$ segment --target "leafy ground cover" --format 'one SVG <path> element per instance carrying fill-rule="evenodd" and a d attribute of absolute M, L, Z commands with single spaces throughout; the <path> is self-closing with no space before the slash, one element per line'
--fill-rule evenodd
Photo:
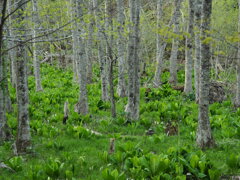
<path fill-rule="evenodd" d="M 5 180 L 12 179 L 16 180 L 27 179 L 37 180 L 48 179 L 104 179 L 108 180 L 135 179 L 187 179 L 213 179 L 219 179 L 220 176 L 228 174 L 240 174 L 240 120 L 240 109 L 234 109 L 230 101 L 212 104 L 210 108 L 210 119 L 216 144 L 216 148 L 203 151 L 199 150 L 195 145 L 198 111 L 197 106 L 193 100 L 193 95 L 185 96 L 178 91 L 174 90 L 166 83 L 159 89 L 153 89 L 141 88 L 140 118 L 139 122 L 129 123 L 125 117 L 124 107 L 128 99 L 116 97 L 118 114 L 116 119 L 111 119 L 110 104 L 101 101 L 99 80 L 95 77 L 94 83 L 88 86 L 89 97 L 90 115 L 80 116 L 73 111 L 78 99 L 78 85 L 73 83 L 71 71 L 62 70 L 48 65 L 43 65 L 42 70 L 44 92 L 36 93 L 34 89 L 34 80 L 32 76 L 29 77 L 30 99 L 30 112 L 32 140 L 32 148 L 29 154 L 24 156 L 14 156 L 12 150 L 13 141 L 7 142 L 0 147 L 0 161 L 8 165 L 13 170 L 0 169 L 0 178 Z M 14 103 L 14 112 L 7 115 L 8 123 L 12 130 L 12 134 L 16 136 L 17 122 L 16 115 L 17 107 Z M 66 125 L 62 125 L 64 103 L 67 99 L 69 103 L 70 115 Z M 111 138 L 115 138 L 115 152 L 109 155 L 109 142 Z M 15 90 L 10 88 L 12 101 L 16 104 Z M 183 72 L 179 72 L 180 79 L 184 79 Z M 167 71 L 162 78 L 168 79 Z M 99 134 L 93 133 L 89 130 L 101 133 Z M 147 135 L 150 130 L 151 135 Z"/>

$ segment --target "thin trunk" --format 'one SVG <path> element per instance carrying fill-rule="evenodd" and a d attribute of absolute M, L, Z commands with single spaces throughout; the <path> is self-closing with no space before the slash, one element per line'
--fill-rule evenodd
<path fill-rule="evenodd" d="M 40 62 L 38 57 L 39 53 L 39 47 L 37 43 L 33 43 L 33 59 L 34 73 L 35 79 L 36 91 L 38 92 L 43 90 L 41 83 L 40 68 Z M 33 31 L 33 37 L 34 39 L 37 35 L 37 28 L 39 28 L 39 23 L 40 25 L 38 14 L 38 7 L 37 0 L 32 0 L 32 4 L 33 12 L 32 19 L 34 24 Z"/>
<path fill-rule="evenodd" d="M 161 47 L 161 41 L 162 41 L 161 37 L 159 33 L 157 33 L 156 48 L 156 54 L 157 68 L 155 72 L 154 80 L 153 82 L 155 87 L 159 87 L 161 83 L 162 63 L 163 65 L 163 57 L 162 55 L 164 50 Z M 157 3 L 157 29 L 160 30 L 161 26 L 161 22 L 163 11 L 163 2 L 162 0 L 158 0 Z"/>
<path fill-rule="evenodd" d="M 215 143 L 214 142 L 211 131 L 209 116 L 209 101 L 210 69 L 210 61 L 211 55 L 210 48 L 210 44 L 204 41 L 204 40 L 209 37 L 208 32 L 210 29 L 211 18 L 212 0 L 203 0 L 202 17 L 201 32 L 201 36 L 203 40 L 201 47 L 201 59 L 200 66 L 201 64 L 200 73 L 200 81 L 199 102 L 199 117 L 198 121 L 197 140 L 197 145 L 202 149 L 213 147 Z"/>
<path fill-rule="evenodd" d="M 113 15 L 112 12 L 113 12 L 112 8 L 113 4 L 111 3 L 114 1 L 110 0 L 106 0 L 105 8 L 106 14 L 106 22 L 105 20 L 106 26 L 106 32 L 105 36 L 106 42 L 106 49 L 107 61 L 109 65 L 109 79 L 108 77 L 109 83 L 109 88 L 111 107 L 111 113 L 113 118 L 117 117 L 116 116 L 115 102 L 114 93 L 113 73 L 113 63 L 114 63 L 112 51 L 113 45 L 113 34 L 112 36 L 113 28 L 113 24 L 112 19 Z"/>
<path fill-rule="evenodd" d="M 185 54 L 186 52 L 185 73 L 185 80 L 184 91 L 187 95 L 188 94 L 192 93 L 193 90 L 192 85 L 192 79 L 193 61 L 192 57 L 193 47 L 193 38 L 194 34 L 193 30 L 194 18 L 194 0 L 189 0 L 189 13 L 188 22 L 188 26 L 187 30 L 188 34 L 186 38 L 186 47 Z"/>
<path fill-rule="evenodd" d="M 103 101 L 107 101 L 109 100 L 108 85 L 108 68 L 107 64 L 106 59 L 104 56 L 104 31 L 103 24 L 101 24 L 101 13 L 100 13 L 97 0 L 93 0 L 94 8 L 94 12 L 96 20 L 97 30 L 98 30 L 97 34 L 98 48 L 98 57 L 100 65 L 101 86 L 102 94 L 102 99 Z"/>
<path fill-rule="evenodd" d="M 198 102 L 199 100 L 199 83 L 200 67 L 200 63 L 201 49 L 200 34 L 201 22 L 201 18 L 202 0 L 195 0 L 195 12 L 194 10 L 195 18 L 194 16 L 195 20 L 194 21 L 195 27 L 197 30 L 195 32 L 195 48 L 194 71 L 194 75 L 195 93 L 195 101 Z"/>
<path fill-rule="evenodd" d="M 178 54 L 179 40 L 178 38 L 174 38 L 172 42 L 172 47 L 170 59 L 170 77 L 169 82 L 174 85 L 177 83 L 177 58 Z M 177 8 L 176 11 L 176 16 L 174 22 L 174 26 L 173 33 L 177 35 L 179 35 L 180 24 L 179 26 L 180 17 L 181 13 L 180 15 L 181 0 L 175 0 L 175 6 L 180 8 Z"/>
<path fill-rule="evenodd" d="M 7 77 L 6 71 L 4 69 L 5 67 L 4 66 L 5 60 L 3 57 L 2 51 L 3 49 L 3 32 L 5 13 L 6 15 L 7 0 L 5 0 L 0 2 L 0 10 L 1 14 L 0 21 L 1 19 L 0 26 L 0 144 L 5 140 L 9 139 L 10 136 L 9 131 L 7 124 L 6 112 L 5 95 L 5 88 L 4 84 L 5 80 Z"/>
<path fill-rule="evenodd" d="M 93 50 L 92 52 L 93 44 L 93 39 L 94 27 L 93 8 L 93 4 L 92 0 L 89 0 L 88 7 L 89 14 L 90 20 L 89 18 L 90 22 L 88 28 L 88 38 L 86 50 L 87 54 L 87 79 L 88 83 L 92 83 L 92 66 L 93 60 L 92 62 L 93 56 Z"/>
<path fill-rule="evenodd" d="M 129 37 L 128 52 L 128 76 L 129 80 L 128 89 L 128 102 L 126 110 L 127 111 L 129 120 L 138 120 L 139 118 L 139 110 L 140 90 L 140 63 L 138 55 L 139 51 L 139 41 L 140 41 L 139 37 L 139 33 L 140 29 L 139 30 L 140 12 L 140 2 L 137 0 L 129 0 L 130 12 L 130 24 L 131 22 L 130 29 Z"/>
<path fill-rule="evenodd" d="M 80 78 L 79 76 L 80 86 L 80 94 L 78 104 L 78 113 L 85 115 L 88 114 L 88 106 L 87 87 L 87 63 L 84 38 L 84 31 L 82 27 L 83 25 L 83 1 L 81 0 L 76 0 L 76 10 L 77 16 L 79 20 L 77 23 L 78 39 L 78 55 L 77 60 L 78 64 L 77 69 L 78 67 Z"/>
<path fill-rule="evenodd" d="M 118 18 L 118 24 L 119 22 L 118 31 L 118 38 L 117 42 L 118 54 L 118 81 L 117 92 L 120 97 L 125 97 L 127 94 L 126 89 L 127 89 L 126 85 L 126 81 L 125 76 L 126 70 L 125 72 L 126 67 L 125 65 L 126 61 L 124 55 L 125 50 L 124 43 L 124 36 L 123 38 L 124 28 L 125 19 L 124 12 L 124 0 L 117 0 Z"/>
<path fill-rule="evenodd" d="M 240 107 L 240 42 L 239 40 L 238 45 L 237 60 L 237 87 L 236 96 L 235 105 L 238 107 Z M 240 36 L 240 0 L 239 1 L 238 3 L 239 7 L 239 13 L 238 26 L 239 38 Z"/>

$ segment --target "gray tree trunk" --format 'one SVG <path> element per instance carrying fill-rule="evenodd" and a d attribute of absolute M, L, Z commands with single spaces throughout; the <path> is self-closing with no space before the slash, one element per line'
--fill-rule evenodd
<path fill-rule="evenodd" d="M 3 57 L 3 50 L 2 52 L 3 46 L 3 34 L 4 20 L 3 20 L 5 17 L 7 5 L 7 1 L 6 0 L 0 2 L 0 10 L 1 14 L 0 19 L 0 144 L 5 140 L 9 139 L 10 135 L 8 130 L 6 114 L 5 91 L 5 84 L 7 77 L 6 71 L 3 69 L 7 67 L 4 66 L 6 60 Z"/>
<path fill-rule="evenodd" d="M 195 9 L 194 13 L 195 17 L 194 22 L 196 30 L 195 31 L 195 51 L 194 68 L 194 77 L 195 95 L 195 99 L 197 103 L 199 100 L 199 84 L 200 66 L 200 62 L 201 48 L 200 37 L 201 19 L 201 18 L 202 0 L 195 0 Z"/>
<path fill-rule="evenodd" d="M 124 0 L 117 0 L 118 24 L 119 22 L 118 29 L 118 38 L 117 42 L 118 54 L 118 81 L 117 92 L 120 97 L 125 97 L 127 94 L 126 90 L 127 91 L 125 75 L 126 71 L 125 72 L 126 67 L 125 65 L 126 61 L 124 55 L 125 50 L 123 32 L 124 34 L 124 25 L 125 21 L 124 10 Z"/>
<path fill-rule="evenodd" d="M 125 111 L 129 114 L 128 115 L 129 120 L 138 120 L 139 118 L 139 110 L 140 90 L 140 61 L 138 56 L 139 50 L 139 40 L 140 42 L 139 34 L 140 28 L 139 30 L 140 12 L 140 1 L 136 0 L 129 0 L 130 12 L 130 22 L 131 24 L 129 30 L 130 30 L 129 34 L 128 55 L 128 77 L 129 81 L 128 88 L 128 103 Z"/>
<path fill-rule="evenodd" d="M 39 47 L 37 43 L 33 43 L 33 59 L 34 73 L 35 79 L 36 91 L 38 92 L 43 90 L 41 83 L 40 68 L 40 62 L 38 58 L 39 52 Z M 37 34 L 36 34 L 38 30 L 40 22 L 39 20 L 38 11 L 38 7 L 37 0 L 32 0 L 32 10 L 33 8 L 32 20 L 34 25 L 33 30 L 33 38 L 35 38 Z"/>
<path fill-rule="evenodd" d="M 197 140 L 197 145 L 202 149 L 208 148 L 214 146 L 214 141 L 212 136 L 209 118 L 209 101 L 210 69 L 211 66 L 210 63 L 211 54 L 210 49 L 210 44 L 208 43 L 203 42 L 201 46 L 201 52 L 200 73 L 200 78 L 199 105 L 199 115 L 198 122 L 197 137 L 196 142 Z M 203 41 L 210 35 L 206 32 L 210 30 L 211 17 L 212 1 L 213 0 L 203 0 L 202 17 L 201 30 L 201 34 L 200 34 L 203 39 Z"/>
<path fill-rule="evenodd" d="M 28 83 L 27 64 L 27 52 L 26 48 L 23 44 L 24 40 L 24 38 L 20 39 L 19 38 L 19 43 L 17 49 L 17 64 L 16 62 L 17 68 L 17 92 L 18 114 L 18 122 L 17 137 L 16 144 L 17 152 L 18 154 L 25 153 L 26 153 L 31 144 L 30 125 L 28 106 L 29 104 Z M 22 5 L 24 1 L 25 0 L 17 0 L 16 5 L 16 7 L 21 7 L 17 14 L 19 24 L 21 24 L 20 29 L 23 29 L 24 33 L 25 26 L 26 26 L 24 21 L 25 19 L 25 14 L 24 14 L 26 7 L 26 5 Z"/>
<path fill-rule="evenodd" d="M 238 46 L 237 59 L 238 57 L 237 62 L 237 87 L 236 96 L 235 105 L 238 107 L 240 107 L 240 42 L 238 42 Z M 240 34 L 240 0 L 239 1 L 238 3 L 239 7 L 239 12 L 238 27 L 238 31 Z"/>
<path fill-rule="evenodd" d="M 108 85 L 108 71 L 109 69 L 107 65 L 106 59 L 104 56 L 104 28 L 103 26 L 105 25 L 101 24 L 102 17 L 101 19 L 101 15 L 102 16 L 99 10 L 98 4 L 99 5 L 97 0 L 93 0 L 94 7 L 94 11 L 96 22 L 97 27 L 98 31 L 97 33 L 98 49 L 98 57 L 100 65 L 101 86 L 102 94 L 102 99 L 103 101 L 107 101 L 109 100 Z"/>
<path fill-rule="evenodd" d="M 84 23 L 83 22 L 83 1 L 81 0 L 76 0 L 76 12 L 78 19 L 77 23 L 78 41 L 78 48 L 77 53 L 78 51 L 77 63 L 77 67 L 79 71 L 80 92 L 80 94 L 78 104 L 78 113 L 81 114 L 85 115 L 88 114 L 88 106 L 87 87 L 87 61 L 85 48 L 84 35 L 84 31 L 82 27 Z"/>
<path fill-rule="evenodd" d="M 186 46 L 185 55 L 186 59 L 185 66 L 185 80 L 184 91 L 186 94 L 190 94 L 193 90 L 192 85 L 192 79 L 193 61 L 192 55 L 193 49 L 193 40 L 194 34 L 193 30 L 194 20 L 194 0 L 189 0 L 189 9 L 188 26 L 187 30 L 188 34 L 186 38 Z"/>
<path fill-rule="evenodd" d="M 105 35 L 106 43 L 106 54 L 107 62 L 109 65 L 109 79 L 108 77 L 109 83 L 109 88 L 111 107 L 111 113 L 113 118 L 117 117 L 116 116 L 115 100 L 114 93 L 113 73 L 113 65 L 114 61 L 113 56 L 113 21 L 112 19 L 114 15 L 113 14 L 113 1 L 111 0 L 105 0 L 105 4 L 106 18 L 105 22 L 106 24 L 106 31 Z"/>
<path fill-rule="evenodd" d="M 93 42 L 94 26 L 94 20 L 93 5 L 93 1 L 91 0 L 89 0 L 88 7 L 89 18 L 90 22 L 88 28 L 88 38 L 86 50 L 87 54 L 87 79 L 88 83 L 92 83 L 92 66 L 93 60 L 92 62 L 93 56 L 93 52 L 92 50 L 93 46 Z"/>
<path fill-rule="evenodd" d="M 177 83 L 177 58 L 178 54 L 179 40 L 178 38 L 174 38 L 172 42 L 172 47 L 170 59 L 170 77 L 169 82 L 174 85 Z M 175 0 L 175 7 L 180 7 L 176 9 L 176 14 L 174 22 L 174 26 L 173 33 L 177 35 L 179 34 L 179 27 L 180 29 L 179 23 L 181 14 L 180 11 L 181 4 L 182 0 Z"/>
<path fill-rule="evenodd" d="M 159 87 L 161 83 L 162 63 L 163 65 L 163 51 L 165 51 L 161 48 L 162 44 L 161 41 L 162 41 L 161 37 L 159 33 L 157 33 L 156 51 L 156 55 L 157 67 L 155 73 L 154 80 L 153 82 L 155 87 Z M 160 21 L 161 21 L 163 10 L 163 2 L 162 0 L 158 0 L 157 3 L 157 28 L 160 29 L 161 27 Z"/>

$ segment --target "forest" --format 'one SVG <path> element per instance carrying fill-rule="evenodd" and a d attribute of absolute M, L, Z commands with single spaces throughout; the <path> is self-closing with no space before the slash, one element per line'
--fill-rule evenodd
<path fill-rule="evenodd" d="M 78 180 L 82 179 L 97 180 L 220 180 L 240 180 L 240 0 L 0 0 L 0 180 Z"/>

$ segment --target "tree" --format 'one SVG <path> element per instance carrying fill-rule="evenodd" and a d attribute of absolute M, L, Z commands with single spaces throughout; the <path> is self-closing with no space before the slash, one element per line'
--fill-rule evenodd
<path fill-rule="evenodd" d="M 128 103 L 126 109 L 127 114 L 128 112 L 128 118 L 131 120 L 138 120 L 139 118 L 139 110 L 140 90 L 140 63 L 138 55 L 139 51 L 139 41 L 140 41 L 139 37 L 139 33 L 140 29 L 139 30 L 140 16 L 140 1 L 138 0 L 129 0 L 130 12 L 130 20 L 129 33 L 128 54 L 128 80 L 129 78 L 128 87 Z"/>
<path fill-rule="evenodd" d="M 157 67 L 156 69 L 154 78 L 154 82 L 153 82 L 156 87 L 159 87 L 161 83 L 160 77 L 161 75 L 162 70 L 163 56 L 160 55 L 162 54 L 164 50 L 162 49 L 161 48 L 161 39 L 162 41 L 160 34 L 158 33 L 157 32 L 156 49 L 157 47 L 156 54 Z M 162 17 L 163 11 L 163 2 L 162 0 L 158 0 L 157 3 L 157 25 L 158 31 L 161 27 L 161 26 L 160 22 Z"/>
<path fill-rule="evenodd" d="M 39 52 L 39 47 L 37 43 L 33 42 L 33 58 L 34 74 L 35 78 L 36 90 L 38 92 L 43 90 L 41 83 L 40 70 L 40 63 L 38 58 Z M 36 37 L 37 29 L 39 29 L 39 25 L 40 23 L 38 13 L 38 7 L 37 0 L 32 0 L 32 10 L 33 8 L 32 20 L 34 25 L 33 30 L 33 38 L 35 39 Z"/>
<path fill-rule="evenodd" d="M 191 93 L 193 91 L 192 84 L 192 79 L 193 61 L 192 57 L 193 47 L 193 38 L 194 34 L 193 30 L 194 18 L 194 0 L 188 0 L 189 5 L 188 12 L 189 10 L 188 25 L 187 31 L 188 33 L 186 37 L 186 45 L 185 54 L 186 59 L 185 68 L 185 79 L 184 92 L 187 94 Z"/>
<path fill-rule="evenodd" d="M 174 85 L 177 83 L 177 59 L 178 53 L 179 41 L 178 37 L 177 37 L 172 40 L 172 47 L 170 59 L 170 78 L 169 82 Z M 174 34 L 179 35 L 179 27 L 180 15 L 180 9 L 182 0 L 175 0 L 175 4 L 174 2 L 175 7 L 179 7 L 176 10 L 176 15 L 174 21 L 174 26 L 173 33 L 176 33 Z"/>
<path fill-rule="evenodd" d="M 82 27 L 84 23 L 83 22 L 83 1 L 81 0 L 76 0 L 76 7 L 75 5 L 76 10 L 75 11 L 77 19 L 77 36 L 78 40 L 77 53 L 77 66 L 79 73 L 80 90 L 80 94 L 78 103 L 77 108 L 77 112 L 84 115 L 88 114 L 88 106 L 87 87 L 87 61 L 85 47 L 84 34 L 84 30 Z"/>
<path fill-rule="evenodd" d="M 4 84 L 6 77 L 7 79 L 7 74 L 4 73 L 7 72 L 3 69 L 7 67 L 4 67 L 5 62 L 3 51 L 3 30 L 4 24 L 6 19 L 5 19 L 7 4 L 7 0 L 5 0 L 0 2 L 0 9 L 1 13 L 0 20 L 0 143 L 5 140 L 9 139 L 10 135 L 8 129 L 6 114 L 6 110 L 5 95 L 5 88 Z"/>
<path fill-rule="evenodd" d="M 237 58 L 237 87 L 236 96 L 235 105 L 238 107 L 240 107 L 240 41 L 239 39 L 238 43 Z M 239 12 L 238 25 L 238 34 L 240 40 L 240 37 L 240 0 L 239 0 L 238 4 L 239 8 Z"/>
<path fill-rule="evenodd" d="M 202 11 L 201 35 L 203 39 L 201 45 L 201 51 L 200 72 L 200 81 L 199 100 L 199 115 L 198 119 L 197 140 L 197 145 L 202 149 L 213 147 L 215 143 L 214 142 L 211 131 L 209 116 L 209 95 L 210 73 L 210 60 L 211 54 L 210 49 L 210 45 L 207 39 L 209 36 L 210 27 L 211 19 L 212 0 L 203 0 Z"/>
<path fill-rule="evenodd" d="M 201 52 L 200 50 L 201 46 L 200 37 L 201 19 L 201 18 L 202 0 L 195 0 L 194 13 L 194 18 L 195 32 L 195 51 L 194 68 L 194 77 L 195 95 L 195 99 L 197 103 L 199 99 L 199 84 L 200 66 L 200 58 Z"/>
<path fill-rule="evenodd" d="M 17 53 L 17 64 L 16 62 L 17 68 L 17 92 L 18 114 L 18 121 L 17 138 L 16 142 L 17 152 L 18 154 L 25 153 L 26 153 L 31 144 L 30 125 L 28 106 L 29 104 L 28 83 L 27 64 L 27 52 L 26 48 L 24 44 L 24 36 L 26 32 L 24 30 L 26 26 L 25 22 L 26 16 L 25 12 L 24 14 L 26 8 L 26 4 L 24 4 L 24 0 L 16 0 L 15 5 L 16 3 L 16 7 L 20 7 L 17 13 L 18 20 L 22 35 L 18 40 Z"/>
<path fill-rule="evenodd" d="M 93 0 L 94 8 L 95 20 L 96 18 L 97 33 L 98 51 L 98 58 L 100 66 L 101 85 L 102 94 L 101 96 L 103 101 L 108 101 L 109 99 L 108 82 L 108 66 L 106 60 L 107 60 L 104 56 L 104 28 L 102 23 L 101 25 L 101 15 L 99 5 L 97 0 Z"/>
<path fill-rule="evenodd" d="M 124 43 L 124 35 L 123 37 L 124 29 L 125 18 L 124 13 L 124 0 L 117 0 L 118 24 L 119 22 L 118 29 L 118 38 L 117 42 L 118 54 L 118 81 L 117 92 L 120 97 L 125 97 L 127 94 L 126 89 L 127 91 L 125 76 L 125 63 L 126 61 L 124 55 L 125 50 Z"/>

